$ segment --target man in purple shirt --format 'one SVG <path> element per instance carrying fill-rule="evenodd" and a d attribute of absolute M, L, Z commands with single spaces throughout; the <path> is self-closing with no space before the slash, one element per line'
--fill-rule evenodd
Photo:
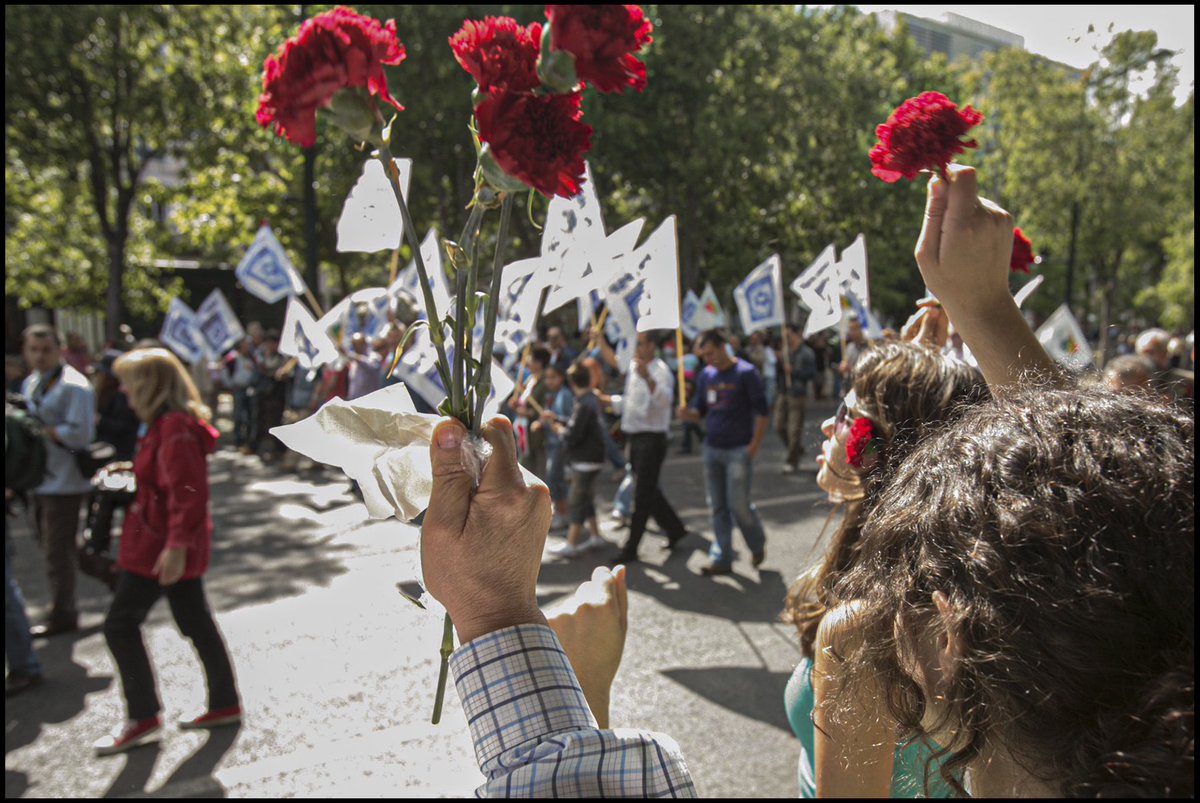
<path fill-rule="evenodd" d="M 725 346 L 725 338 L 718 330 L 711 330 L 700 337 L 700 354 L 707 364 L 700 376 L 689 409 L 682 413 L 683 419 L 697 422 L 707 417 L 704 456 L 707 499 L 710 505 L 715 541 L 710 551 L 711 563 L 701 569 L 707 575 L 731 574 L 735 554 L 732 544 L 733 522 L 737 524 L 752 554 L 753 566 L 758 567 L 765 559 L 765 534 L 761 520 L 751 500 L 752 463 L 758 452 L 768 426 L 769 412 L 762 379 L 750 363 L 730 356 Z"/>

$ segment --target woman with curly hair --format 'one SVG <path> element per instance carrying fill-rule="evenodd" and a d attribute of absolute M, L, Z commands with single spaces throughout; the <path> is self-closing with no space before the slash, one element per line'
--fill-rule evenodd
<path fill-rule="evenodd" d="M 240 701 L 228 652 L 208 605 L 202 579 L 209 566 L 212 544 L 207 456 L 214 450 L 218 434 L 209 423 L 210 414 L 186 370 L 175 356 L 164 348 L 138 349 L 118 358 L 113 367 L 134 412 L 149 428 L 139 443 L 133 467 L 137 483 L 136 498 L 125 517 L 117 563 L 120 570 L 112 603 L 104 624 L 104 635 L 119 671 L 129 719 L 94 745 L 97 755 L 117 754 L 154 739 L 161 728 L 160 709 L 153 673 L 140 629 L 151 607 L 165 594 L 179 629 L 195 646 L 205 672 L 209 695 L 209 712 L 179 725 L 184 728 L 209 728 L 241 721 Z"/>
<path fill-rule="evenodd" d="M 996 397 L 917 445 L 882 492 L 862 528 L 859 556 L 834 587 L 831 599 L 852 601 L 856 642 L 842 657 L 844 684 L 830 718 L 835 722 L 853 714 L 862 695 L 878 696 L 903 738 L 926 737 L 938 745 L 936 775 L 956 792 L 977 796 L 1192 796 L 1194 792 L 1194 420 L 1184 412 L 1145 398 L 1073 386 L 1056 370 L 1009 298 L 1006 279 L 1012 224 L 1006 212 L 978 197 L 973 169 L 953 167 L 948 179 L 934 178 L 917 257 L 923 276 L 971 347 Z"/>
<path fill-rule="evenodd" d="M 861 524 L 876 505 L 882 488 L 909 452 L 935 429 L 957 417 L 960 408 L 988 397 L 983 378 L 974 368 L 943 355 L 933 341 L 910 343 L 886 343 L 864 352 L 857 364 L 852 388 L 835 416 L 822 425 L 826 440 L 819 462 L 818 484 L 845 513 L 821 560 L 803 573 L 789 591 L 785 617 L 798 627 L 803 657 L 789 682 L 786 694 L 787 713 L 801 745 L 799 776 L 801 796 L 913 797 L 925 792 L 921 779 L 930 749 L 919 741 L 896 745 L 894 724 L 878 706 L 869 703 L 835 723 L 825 713 L 841 672 L 837 659 L 855 639 L 854 602 L 836 606 L 829 594 L 835 582 L 854 565 L 859 552 Z M 936 797 L 951 797 L 951 790 L 935 781 L 928 793 Z M 942 314 L 936 309 L 926 313 L 927 324 Z"/>

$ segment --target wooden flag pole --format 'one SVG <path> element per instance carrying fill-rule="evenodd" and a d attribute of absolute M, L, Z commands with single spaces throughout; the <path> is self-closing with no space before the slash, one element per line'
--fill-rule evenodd
<path fill-rule="evenodd" d="M 677 377 L 679 392 L 679 409 L 684 411 L 687 407 L 683 346 L 684 340 L 682 328 L 682 314 L 683 310 L 682 291 L 682 270 L 679 258 L 678 246 L 676 246 L 677 278 L 679 313 L 680 326 L 676 329 L 676 347 Z M 672 217 L 673 225 L 675 229 L 675 241 L 678 245 L 678 226 L 677 219 Z"/>
<path fill-rule="evenodd" d="M 393 250 L 391 259 L 389 281 L 388 283 L 389 289 L 395 281 L 398 275 L 400 255 L 400 248 L 398 247 Z"/>

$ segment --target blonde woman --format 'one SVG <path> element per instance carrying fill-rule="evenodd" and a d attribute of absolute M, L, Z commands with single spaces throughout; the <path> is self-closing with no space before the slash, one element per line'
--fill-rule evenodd
<path fill-rule="evenodd" d="M 165 594 L 179 629 L 194 644 L 204 668 L 209 692 L 209 712 L 179 726 L 183 728 L 205 728 L 241 722 L 241 707 L 227 648 L 209 610 L 202 579 L 209 565 L 212 543 L 207 456 L 216 446 L 217 432 L 209 423 L 210 414 L 182 363 L 165 348 L 148 348 L 125 354 L 114 363 L 114 371 L 135 413 L 147 428 L 133 462 L 138 492 L 125 518 L 117 563 L 120 570 L 114 597 L 104 625 L 105 637 L 120 674 L 129 719 L 94 745 L 98 756 L 119 753 L 153 740 L 161 728 L 161 706 L 140 628 L 154 603 Z"/>

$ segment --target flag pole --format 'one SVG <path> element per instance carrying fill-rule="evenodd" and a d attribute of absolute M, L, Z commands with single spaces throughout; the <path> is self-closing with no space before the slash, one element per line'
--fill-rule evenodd
<path fill-rule="evenodd" d="M 390 272 L 388 284 L 389 288 L 394 283 L 398 275 L 400 255 L 400 248 L 398 247 L 393 250 L 390 265 Z"/>
<path fill-rule="evenodd" d="M 676 246 L 677 286 L 679 290 L 678 298 L 680 324 L 676 331 L 676 347 L 677 377 L 679 392 L 679 409 L 684 411 L 687 407 L 683 346 L 682 315 L 683 310 L 682 293 L 682 268 L 679 256 L 679 250 Z M 672 222 L 675 229 L 675 242 L 678 243 L 678 226 L 677 219 L 672 215 Z"/>

